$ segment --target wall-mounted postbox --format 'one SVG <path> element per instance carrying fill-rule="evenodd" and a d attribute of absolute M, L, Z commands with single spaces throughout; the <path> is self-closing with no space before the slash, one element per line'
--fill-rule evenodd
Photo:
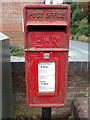
<path fill-rule="evenodd" d="M 70 6 L 68 5 L 25 5 L 23 10 L 24 26 L 25 46 L 24 44 L 25 52 L 25 62 L 26 78 L 27 98 L 28 106 L 35 107 L 60 107 L 64 106 L 66 102 L 67 84 L 67 79 L 68 61 L 69 41 L 70 21 Z"/>

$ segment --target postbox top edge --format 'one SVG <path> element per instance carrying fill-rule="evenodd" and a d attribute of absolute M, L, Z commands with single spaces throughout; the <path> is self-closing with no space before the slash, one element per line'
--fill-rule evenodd
<path fill-rule="evenodd" d="M 27 4 L 23 6 L 23 10 L 24 9 L 28 8 L 26 9 L 31 8 L 44 8 L 42 9 L 47 8 L 51 9 L 50 8 L 52 9 L 55 8 L 63 8 L 61 9 L 66 8 L 71 9 L 70 5 L 66 4 L 55 5 L 51 5 L 39 4 Z"/>

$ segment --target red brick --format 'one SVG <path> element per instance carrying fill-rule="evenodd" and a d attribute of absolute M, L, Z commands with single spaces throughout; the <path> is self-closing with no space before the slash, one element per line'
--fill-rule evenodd
<path fill-rule="evenodd" d="M 2 12 L 2 19 L 0 23 L 0 31 L 2 31 L 2 33 L 6 34 L 9 38 L 10 36 L 10 43 L 13 44 L 17 44 L 21 46 L 24 46 L 24 36 L 20 35 L 23 34 L 22 29 L 22 25 L 23 11 L 23 7 L 25 4 L 29 4 L 34 3 L 35 5 L 35 3 L 39 4 L 44 3 L 44 0 L 37 0 L 39 1 L 35 0 L 31 0 L 27 1 L 29 0 L 23 0 L 21 3 L 20 0 L 12 0 L 14 1 L 10 0 L 6 1 L 7 0 L 2 0 L 2 2 L 0 4 Z"/>
<path fill-rule="evenodd" d="M 67 103 L 65 107 L 63 107 L 63 110 L 57 108 L 53 109 L 52 115 L 55 115 L 55 113 L 58 117 L 60 113 L 61 116 L 70 114 L 70 105 L 73 98 L 79 97 L 80 98 L 81 96 L 83 101 L 83 97 L 86 96 L 87 96 L 88 92 L 88 81 L 86 76 L 88 76 L 87 71 L 70 71 L 68 72 L 69 77 L 68 80 L 69 78 L 68 83 L 69 83 L 67 91 Z M 14 110 L 15 116 L 15 117 L 23 115 L 24 117 L 28 117 L 31 110 L 31 109 L 30 107 L 28 111 L 26 114 L 27 108 L 28 107 L 23 107 L 21 106 L 25 106 L 27 101 L 26 92 L 26 87 L 25 78 L 24 71 L 14 71 L 12 74 L 13 87 L 14 99 L 14 105 L 17 105 L 17 109 L 16 106 Z M 33 111 L 33 115 L 37 115 L 38 113 L 39 112 L 35 113 Z M 79 99 L 80 102 L 79 98 L 76 102 L 77 103 Z M 81 105 L 84 103 L 80 103 Z M 58 115 L 57 115 L 57 111 L 58 111 Z M 77 106 L 79 106 L 78 103 Z M 36 112 L 38 110 L 37 108 Z M 20 105 L 20 109 L 19 107 Z"/>

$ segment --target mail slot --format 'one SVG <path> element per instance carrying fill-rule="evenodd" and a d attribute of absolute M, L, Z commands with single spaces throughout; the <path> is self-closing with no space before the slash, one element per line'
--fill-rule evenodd
<path fill-rule="evenodd" d="M 67 86 L 67 81 L 68 61 L 69 42 L 70 22 L 70 6 L 68 5 L 25 5 L 23 9 L 24 27 L 24 38 L 25 60 L 26 81 L 27 97 L 27 102 L 28 106 L 33 107 L 61 107 L 65 105 L 66 104 Z"/>

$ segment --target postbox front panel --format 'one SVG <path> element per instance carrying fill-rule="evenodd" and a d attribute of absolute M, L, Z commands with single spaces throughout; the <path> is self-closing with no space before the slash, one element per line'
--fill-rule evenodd
<path fill-rule="evenodd" d="M 24 49 L 25 47 L 25 60 L 26 78 L 27 98 L 27 100 L 28 106 L 33 107 L 61 107 L 65 105 L 66 103 L 67 83 L 67 79 L 68 59 L 69 41 L 70 21 L 70 7 L 67 5 L 26 5 L 24 8 L 24 28 L 25 44 Z"/>
<path fill-rule="evenodd" d="M 53 52 L 52 54 L 52 58 L 49 59 L 45 58 L 44 57 L 44 53 L 42 59 L 41 56 L 42 52 L 30 52 L 26 53 L 26 57 L 28 61 L 26 62 L 27 74 L 27 80 L 28 98 L 28 105 L 34 107 L 41 107 L 45 106 L 52 107 L 57 107 L 64 106 L 66 101 L 66 97 L 67 87 L 67 64 L 68 66 L 67 60 L 68 52 Z M 50 52 L 49 53 L 50 55 Z"/>

